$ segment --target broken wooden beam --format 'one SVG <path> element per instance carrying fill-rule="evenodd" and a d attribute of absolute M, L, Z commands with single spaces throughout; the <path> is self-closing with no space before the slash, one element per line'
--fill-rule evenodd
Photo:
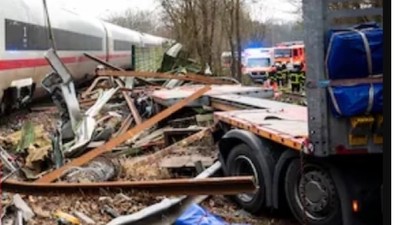
<path fill-rule="evenodd" d="M 81 98 L 84 99 L 88 98 L 88 97 L 92 92 L 95 88 L 95 87 L 99 85 L 97 84 L 101 82 L 99 81 L 109 80 L 109 78 L 103 77 L 96 77 L 98 78 L 94 79 L 90 86 L 81 94 Z M 110 86 L 109 88 L 111 88 Z"/>
<path fill-rule="evenodd" d="M 67 164 L 53 171 L 39 179 L 35 181 L 36 183 L 47 182 L 51 182 L 55 180 L 60 177 L 65 170 L 71 167 L 77 167 L 81 166 L 100 155 L 106 152 L 110 151 L 115 147 L 123 143 L 134 136 L 146 129 L 147 129 L 166 118 L 181 109 L 194 100 L 200 97 L 212 88 L 210 86 L 206 86 L 196 92 L 190 96 L 182 100 L 170 107 L 166 109 L 142 123 L 137 125 L 125 133 L 114 138 L 109 141 L 103 145 L 93 150 L 92 150 L 77 158 L 76 158 Z"/>
<path fill-rule="evenodd" d="M 184 139 L 184 138 L 202 130 L 202 128 L 168 128 L 163 131 L 164 138 L 164 142 L 166 146 L 168 146 L 176 142 L 178 142 L 174 138 L 178 137 L 180 139 Z"/>
<path fill-rule="evenodd" d="M 131 125 L 133 121 L 133 117 L 134 116 L 130 115 L 121 123 L 119 130 L 113 135 L 116 136 L 120 135 L 124 133 L 128 130 Z"/>
<path fill-rule="evenodd" d="M 140 166 L 152 164 L 157 161 L 173 152 L 175 149 L 184 147 L 188 146 L 196 141 L 200 140 L 213 131 L 214 127 L 210 127 L 202 130 L 184 139 L 157 152 L 145 157 L 146 158 L 139 158 L 134 162 L 136 166 Z"/>
<path fill-rule="evenodd" d="M 36 194 L 47 195 L 45 194 L 66 193 L 89 192 L 95 193 L 102 189 L 118 191 L 123 190 L 142 190 L 153 194 L 162 195 L 233 195 L 241 193 L 250 193 L 256 190 L 256 187 L 252 176 L 235 176 L 230 177 L 221 177 L 192 179 L 175 179 L 148 181 L 121 182 L 117 181 L 113 182 L 83 183 L 40 183 L 24 182 L 13 180 L 7 180 L 2 185 L 2 190 L 12 193 Z"/>
<path fill-rule="evenodd" d="M 127 92 L 122 92 L 122 94 L 124 98 L 127 103 L 132 115 L 134 119 L 136 124 L 140 124 L 142 123 L 142 119 L 132 99 L 128 94 Z M 124 87 L 124 85 L 122 81 L 117 79 L 116 82 L 119 88 L 120 86 L 120 88 Z"/>
<path fill-rule="evenodd" d="M 211 85 L 212 84 L 218 85 L 227 84 L 233 84 L 233 83 L 229 81 L 216 79 L 202 75 L 200 75 L 189 73 L 185 75 L 177 75 L 166 73 L 149 72 L 141 71 L 120 71 L 105 70 L 97 72 L 99 73 L 97 74 L 101 76 L 126 77 L 131 77 L 150 78 L 171 79 L 179 80 L 188 81 Z"/>

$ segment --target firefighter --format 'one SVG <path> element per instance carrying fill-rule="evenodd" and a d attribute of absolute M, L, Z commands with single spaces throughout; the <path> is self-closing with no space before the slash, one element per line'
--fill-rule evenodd
<path fill-rule="evenodd" d="M 283 64 L 281 65 L 282 73 L 283 86 L 287 86 L 289 83 L 289 76 L 288 71 L 286 65 L 287 64 Z"/>
<path fill-rule="evenodd" d="M 269 78 L 271 86 L 273 86 L 273 87 L 277 85 L 277 73 L 275 72 L 273 72 L 269 74 Z"/>
<path fill-rule="evenodd" d="M 295 65 L 289 76 L 290 78 L 291 85 L 291 89 L 293 93 L 297 93 L 300 92 L 300 87 L 301 73 L 300 66 L 296 65 Z"/>
<path fill-rule="evenodd" d="M 282 85 L 283 79 L 282 68 L 280 64 L 278 62 L 275 66 L 276 70 L 276 77 L 277 85 L 280 87 L 284 86 Z"/>
<path fill-rule="evenodd" d="M 300 89 L 303 90 L 304 90 L 305 83 L 306 79 L 306 77 L 304 69 L 304 65 L 303 62 L 300 66 L 300 72 L 299 70 L 300 76 Z"/>

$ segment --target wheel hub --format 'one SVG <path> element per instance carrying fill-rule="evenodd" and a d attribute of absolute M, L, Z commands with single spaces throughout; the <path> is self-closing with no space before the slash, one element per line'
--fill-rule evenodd
<path fill-rule="evenodd" d="M 305 209 L 308 216 L 315 219 L 319 218 L 323 218 L 329 215 L 331 208 L 335 207 L 336 201 L 336 194 L 335 189 L 331 180 L 327 174 L 320 171 L 310 171 L 305 173 L 303 177 L 300 179 L 299 194 L 299 202 L 301 202 Z"/>
<path fill-rule="evenodd" d="M 305 194 L 306 200 L 308 204 L 307 205 L 311 206 L 311 210 L 314 211 L 320 211 L 326 207 L 327 205 L 328 194 L 325 190 L 324 192 L 325 187 L 322 187 L 323 184 L 313 181 L 311 181 L 305 184 Z"/>
<path fill-rule="evenodd" d="M 236 169 L 235 174 L 238 175 L 247 175 L 254 176 L 255 180 L 255 184 L 258 185 L 259 181 L 257 171 L 255 166 L 249 158 L 243 155 L 242 155 L 240 156 L 239 156 L 235 159 L 236 163 Z M 238 194 L 237 196 L 241 201 L 245 202 L 249 202 L 253 200 L 255 196 L 255 194 L 245 193 L 247 194 Z"/>

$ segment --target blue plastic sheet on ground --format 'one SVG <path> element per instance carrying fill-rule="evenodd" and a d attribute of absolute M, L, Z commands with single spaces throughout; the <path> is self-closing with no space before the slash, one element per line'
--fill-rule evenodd
<path fill-rule="evenodd" d="M 177 225 L 240 225 L 238 224 L 230 224 L 226 222 L 221 218 L 217 216 L 214 215 L 205 209 L 196 204 L 192 204 L 177 220 L 174 224 Z M 248 224 L 239 224 L 242 225 L 250 225 Z"/>

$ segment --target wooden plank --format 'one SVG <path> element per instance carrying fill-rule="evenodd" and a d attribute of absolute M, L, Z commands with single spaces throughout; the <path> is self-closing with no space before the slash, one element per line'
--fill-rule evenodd
<path fill-rule="evenodd" d="M 112 139 L 103 145 L 73 160 L 69 163 L 53 171 L 39 179 L 34 182 L 38 183 L 42 183 L 51 182 L 55 180 L 61 176 L 65 170 L 71 167 L 76 167 L 81 166 L 100 155 L 106 152 L 110 151 L 115 147 L 123 143 L 144 130 L 149 128 L 184 107 L 189 103 L 194 100 L 200 97 L 205 93 L 210 90 L 210 86 L 206 86 L 187 98 L 184 99 L 142 123 L 137 125 L 133 128 L 127 131 L 127 132 Z"/>
<path fill-rule="evenodd" d="M 103 71 L 99 71 L 98 75 L 103 76 L 109 76 L 120 77 L 118 76 L 127 77 L 131 77 L 152 78 L 175 79 L 178 80 L 190 81 L 199 83 L 208 84 L 232 84 L 232 82 L 224 80 L 220 80 L 205 76 L 189 73 L 185 75 L 177 75 L 165 73 L 148 72 L 142 71 L 119 71 L 105 70 Z"/>
<path fill-rule="evenodd" d="M 174 137 L 179 136 L 177 137 L 182 137 L 189 136 L 194 133 L 198 132 L 202 130 L 201 128 L 168 128 L 163 131 L 164 139 L 164 141 L 167 146 L 171 144 L 172 144 L 173 138 Z"/>
<path fill-rule="evenodd" d="M 136 124 L 140 124 L 142 123 L 142 119 L 132 99 L 128 94 L 127 92 L 122 92 L 122 94 L 124 98 L 127 103 L 132 115 L 134 119 Z M 122 81 L 117 79 L 116 81 L 117 85 L 121 88 L 124 87 L 124 86 Z"/>
<path fill-rule="evenodd" d="M 215 128 L 216 127 L 211 127 L 202 130 L 188 137 L 165 148 L 150 155 L 142 157 L 139 157 L 135 159 L 135 165 L 139 167 L 140 166 L 152 164 L 157 161 L 172 153 L 175 150 L 179 148 L 184 148 L 197 141 L 200 140 L 211 133 Z"/>
<path fill-rule="evenodd" d="M 162 159 L 160 163 L 160 167 L 165 168 L 189 168 L 187 167 L 195 168 L 196 166 L 196 162 L 201 162 L 202 165 L 208 167 L 212 165 L 215 162 L 216 158 L 211 156 L 203 156 L 199 154 L 192 154 L 188 153 L 191 155 L 176 155 L 168 156 Z"/>

